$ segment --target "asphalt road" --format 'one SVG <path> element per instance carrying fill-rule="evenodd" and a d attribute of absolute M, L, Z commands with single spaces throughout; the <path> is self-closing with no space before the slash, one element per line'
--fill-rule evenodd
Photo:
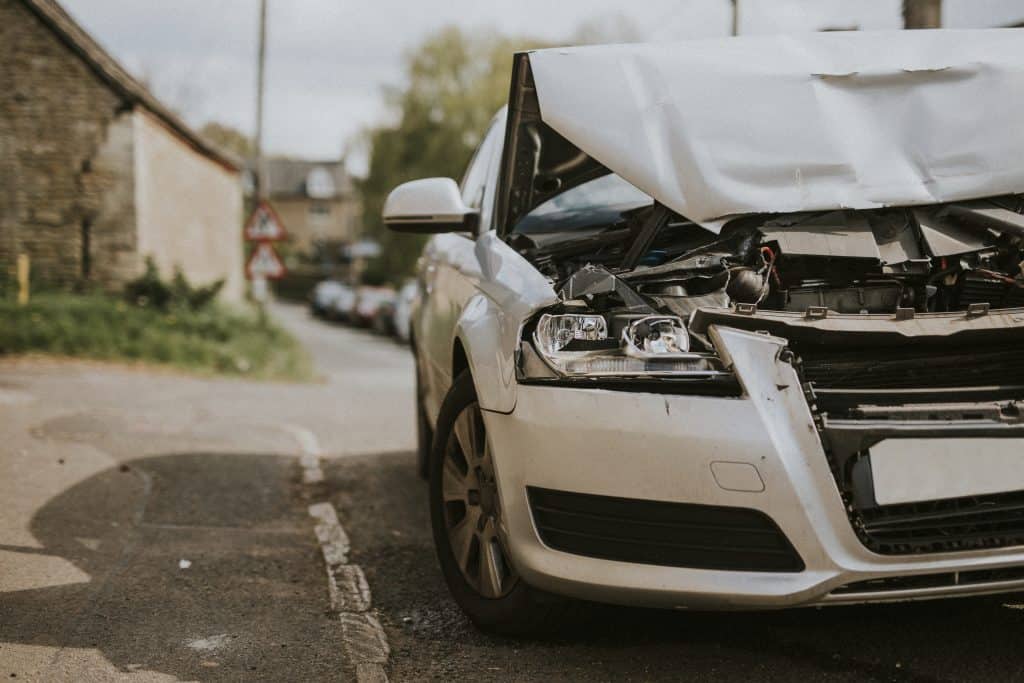
<path fill-rule="evenodd" d="M 351 561 L 363 568 L 391 648 L 387 670 L 391 680 L 637 680 L 1020 680 L 1024 670 L 1024 596 L 901 605 L 762 613 L 705 614 L 590 607 L 578 623 L 547 639 L 507 639 L 480 635 L 458 611 L 445 590 L 429 538 L 424 485 L 413 473 L 412 364 L 407 350 L 368 334 L 313 321 L 301 309 L 284 307 L 275 312 L 311 348 L 323 378 L 319 383 L 300 385 L 205 379 L 89 363 L 24 360 L 0 362 L 0 679 L 44 681 L 122 680 L 352 680 L 355 669 L 344 648 L 341 624 L 329 608 L 324 566 L 307 508 L 312 501 L 332 501 L 352 542 Z M 299 456 L 312 442 L 323 455 L 324 483 L 304 486 Z"/>

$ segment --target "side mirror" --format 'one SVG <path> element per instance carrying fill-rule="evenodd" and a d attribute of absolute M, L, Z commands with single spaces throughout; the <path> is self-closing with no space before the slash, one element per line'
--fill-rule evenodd
<path fill-rule="evenodd" d="M 399 232 L 422 233 L 436 233 L 470 231 L 475 230 L 479 216 L 477 211 L 466 206 L 462 200 L 458 185 L 451 178 L 428 178 L 407 182 L 397 187 L 388 195 L 382 211 L 383 221 L 389 229 Z"/>

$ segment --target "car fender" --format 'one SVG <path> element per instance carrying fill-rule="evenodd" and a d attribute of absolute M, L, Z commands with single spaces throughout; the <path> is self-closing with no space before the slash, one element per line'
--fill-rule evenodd
<path fill-rule="evenodd" d="M 484 233 L 476 242 L 475 249 L 480 274 L 475 293 L 466 304 L 455 328 L 455 338 L 462 344 L 474 381 L 481 408 L 497 412 L 509 413 L 514 409 L 516 398 L 515 364 L 523 324 L 537 311 L 556 303 L 558 299 L 551 282 L 524 258 L 492 232 Z"/>

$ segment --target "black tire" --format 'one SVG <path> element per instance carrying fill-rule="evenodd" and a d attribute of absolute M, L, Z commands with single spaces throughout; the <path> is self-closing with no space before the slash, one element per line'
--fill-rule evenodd
<path fill-rule="evenodd" d="M 429 496 L 433 535 L 441 569 L 450 591 L 457 604 L 481 630 L 508 635 L 544 635 L 564 622 L 576 602 L 532 588 L 509 566 L 509 586 L 499 597 L 486 597 L 468 581 L 453 553 L 443 488 L 443 470 L 448 451 L 458 440 L 454 435 L 456 420 L 465 410 L 478 409 L 472 376 L 465 370 L 455 380 L 442 406 L 437 424 L 429 465 Z M 486 436 L 481 420 L 479 428 L 484 440 Z"/>

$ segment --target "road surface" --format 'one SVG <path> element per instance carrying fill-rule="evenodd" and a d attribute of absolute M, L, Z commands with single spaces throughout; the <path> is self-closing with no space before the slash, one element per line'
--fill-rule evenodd
<path fill-rule="evenodd" d="M 407 350 L 379 337 L 311 320 L 301 308 L 280 306 L 274 312 L 312 351 L 322 380 L 309 384 L 259 383 L 67 361 L 5 360 L 0 370 L 0 678 L 37 681 L 355 680 L 358 657 L 329 594 L 324 559 L 308 506 L 327 502 L 335 507 L 352 546 L 347 561 L 362 570 L 391 652 L 383 668 L 392 681 L 447 680 L 487 681 L 836 680 L 1019 680 L 1024 674 L 1024 597 L 748 614 L 674 613 L 594 606 L 583 623 L 545 640 L 485 637 L 470 626 L 446 594 L 429 538 L 424 485 L 414 474 L 411 358 Z"/>

